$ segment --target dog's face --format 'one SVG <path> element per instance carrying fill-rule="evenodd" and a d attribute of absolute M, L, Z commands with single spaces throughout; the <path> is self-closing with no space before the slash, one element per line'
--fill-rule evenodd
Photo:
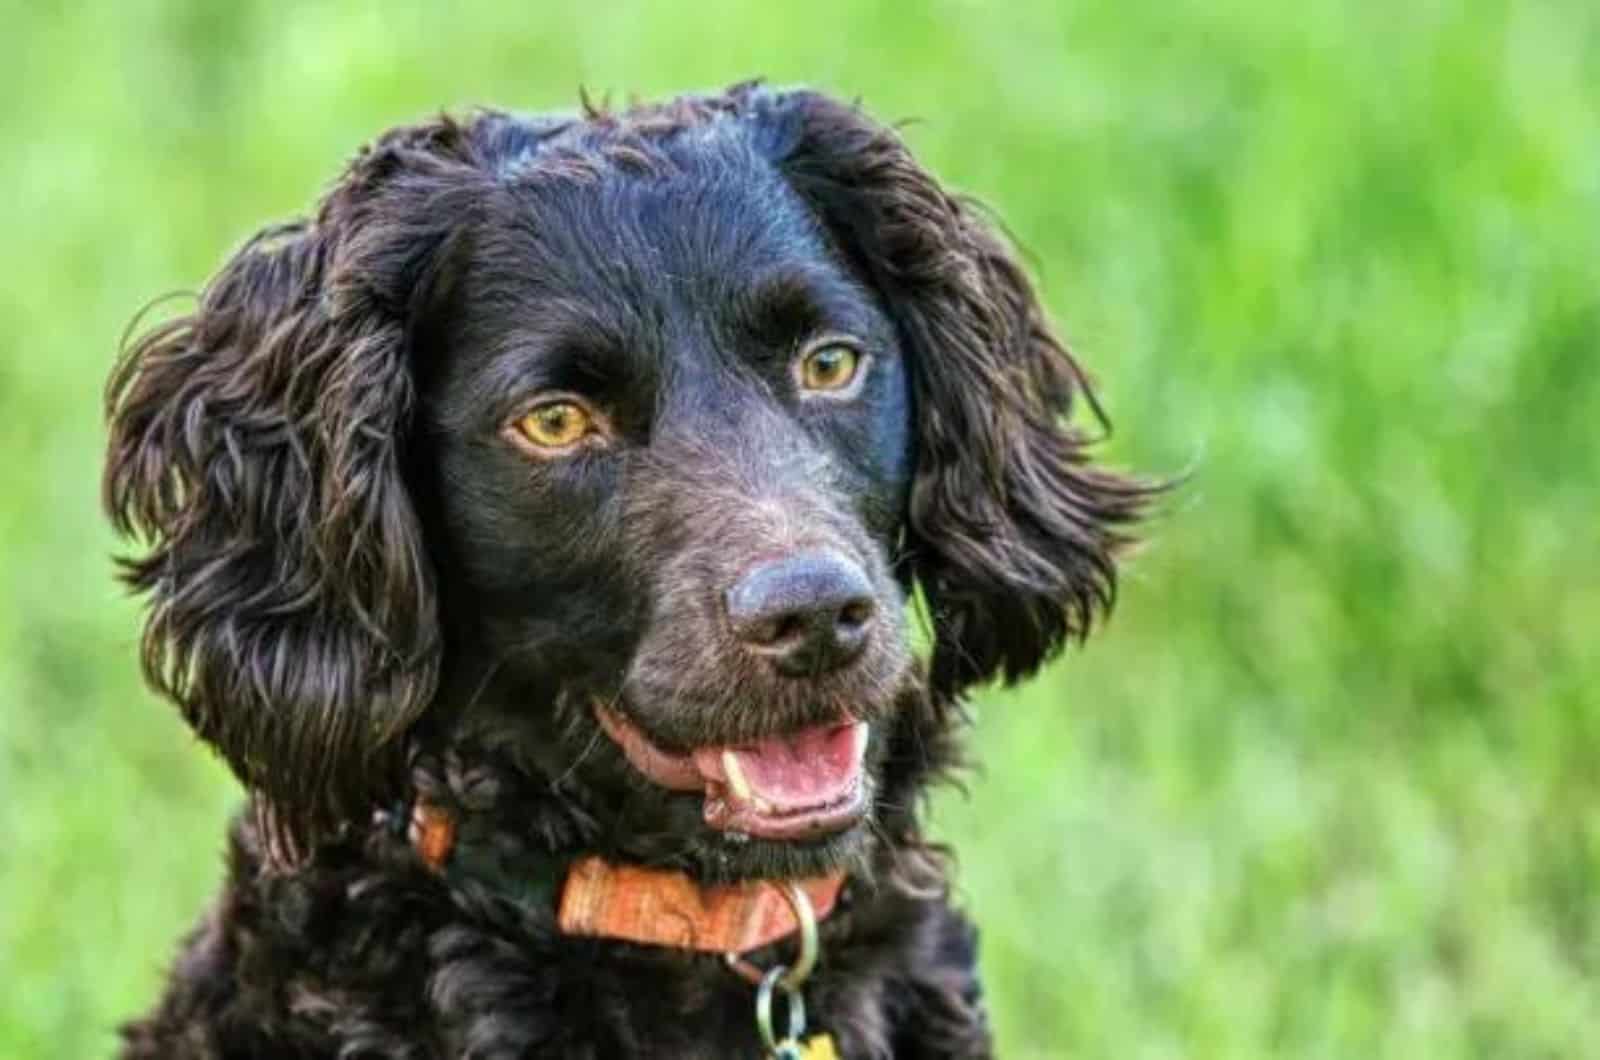
<path fill-rule="evenodd" d="M 659 171 L 576 184 L 513 181 L 466 232 L 416 356 L 422 362 L 423 478 L 447 644 L 446 682 L 552 775 L 579 782 L 611 820 L 606 835 L 625 854 L 676 858 L 738 874 L 829 862 L 860 841 L 894 704 L 910 677 L 902 589 L 892 569 L 910 489 L 912 404 L 904 352 L 879 300 L 829 245 L 820 221 L 768 165 L 733 143 L 688 152 Z"/>
<path fill-rule="evenodd" d="M 211 282 L 196 312 L 152 331 L 130 350 L 111 383 L 107 504 L 117 525 L 152 542 L 127 575 L 153 602 L 143 644 L 146 672 L 271 810 L 286 844 L 312 842 L 406 791 L 406 757 L 468 736 L 585 808 L 608 851 L 721 876 L 813 873 L 859 851 L 872 831 L 884 776 L 914 777 L 924 749 L 947 743 L 948 704 L 973 682 L 1026 676 L 1111 602 L 1115 556 L 1150 489 L 1089 465 L 1086 439 L 1063 421 L 1084 377 L 1053 335 L 1013 255 L 968 206 L 946 194 L 889 130 L 826 96 L 739 89 L 578 119 L 519 120 L 495 114 L 394 130 L 356 160 L 311 221 L 264 231 Z M 916 591 L 926 601 L 932 646 L 925 664 L 907 649 L 907 598 Z"/>

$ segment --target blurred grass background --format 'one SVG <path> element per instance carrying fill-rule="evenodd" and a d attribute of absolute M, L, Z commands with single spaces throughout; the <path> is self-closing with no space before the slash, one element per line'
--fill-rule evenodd
<path fill-rule="evenodd" d="M 620 97 L 717 86 L 757 73 L 861 96 L 882 117 L 919 119 L 907 135 L 938 174 L 991 202 L 1027 246 L 1053 309 L 1098 377 L 1119 428 L 1112 455 L 1141 470 L 1195 472 L 1132 570 L 1110 629 L 1031 687 L 983 698 L 972 797 L 942 799 L 937 820 L 962 853 L 962 892 L 984 927 L 984 963 L 1003 1054 L 1012 1057 L 1572 1057 L 1600 1055 L 1600 511 L 1600 7 L 1587 1 L 1356 3 L 1351 1 L 892 3 L 383 5 L 243 2 L 0 6 L 0 547 L 0 1057 L 105 1055 L 115 1023 L 149 1003 L 175 942 L 216 883 L 222 822 L 239 793 L 135 676 L 136 608 L 114 587 L 97 499 L 100 386 L 127 320 L 152 295 L 197 286 L 246 233 L 305 208 L 357 144 L 386 125 L 474 101 L 532 110 L 571 106 L 579 84 Z"/>

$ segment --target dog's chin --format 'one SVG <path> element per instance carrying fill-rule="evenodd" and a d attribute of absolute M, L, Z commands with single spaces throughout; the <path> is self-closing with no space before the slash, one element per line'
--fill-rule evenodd
<path fill-rule="evenodd" d="M 755 879 L 780 880 L 822 876 L 841 871 L 857 875 L 865 870 L 873 834 L 868 817 L 863 817 L 847 828 L 818 839 L 781 841 L 749 838 L 741 840 L 703 830 L 692 841 L 690 850 L 695 874 L 707 882 L 716 883 Z"/>

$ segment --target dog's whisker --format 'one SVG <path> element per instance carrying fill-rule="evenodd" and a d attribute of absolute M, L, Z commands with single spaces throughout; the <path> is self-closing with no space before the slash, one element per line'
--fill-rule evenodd
<path fill-rule="evenodd" d="M 559 789 L 576 771 L 587 757 L 599 746 L 603 736 L 602 730 L 595 727 L 583 748 L 577 756 L 565 770 L 551 781 L 550 788 Z"/>

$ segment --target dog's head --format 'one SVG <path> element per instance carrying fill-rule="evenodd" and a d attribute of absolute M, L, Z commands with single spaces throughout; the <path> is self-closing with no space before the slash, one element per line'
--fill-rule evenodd
<path fill-rule="evenodd" d="M 948 702 L 973 682 L 1024 677 L 1089 624 L 1114 593 L 1114 558 L 1148 491 L 1087 464 L 1085 439 L 1065 419 L 1085 380 L 1051 330 L 1014 256 L 969 205 L 941 190 L 891 131 L 824 95 L 740 86 L 723 95 L 568 119 L 523 120 L 497 114 L 395 130 L 357 157 L 311 221 L 264 231 L 209 284 L 196 309 L 134 345 L 111 382 L 107 505 L 120 530 L 147 535 L 151 549 L 128 564 L 129 581 L 152 598 L 143 651 L 148 675 L 302 842 L 369 811 L 402 788 L 405 747 L 471 726 L 548 782 L 582 786 L 616 850 L 724 875 L 810 872 L 848 856 L 868 834 L 882 772 L 911 697 Z M 909 600 L 920 587 L 931 622 L 931 659 L 915 663 L 907 646 Z"/>

